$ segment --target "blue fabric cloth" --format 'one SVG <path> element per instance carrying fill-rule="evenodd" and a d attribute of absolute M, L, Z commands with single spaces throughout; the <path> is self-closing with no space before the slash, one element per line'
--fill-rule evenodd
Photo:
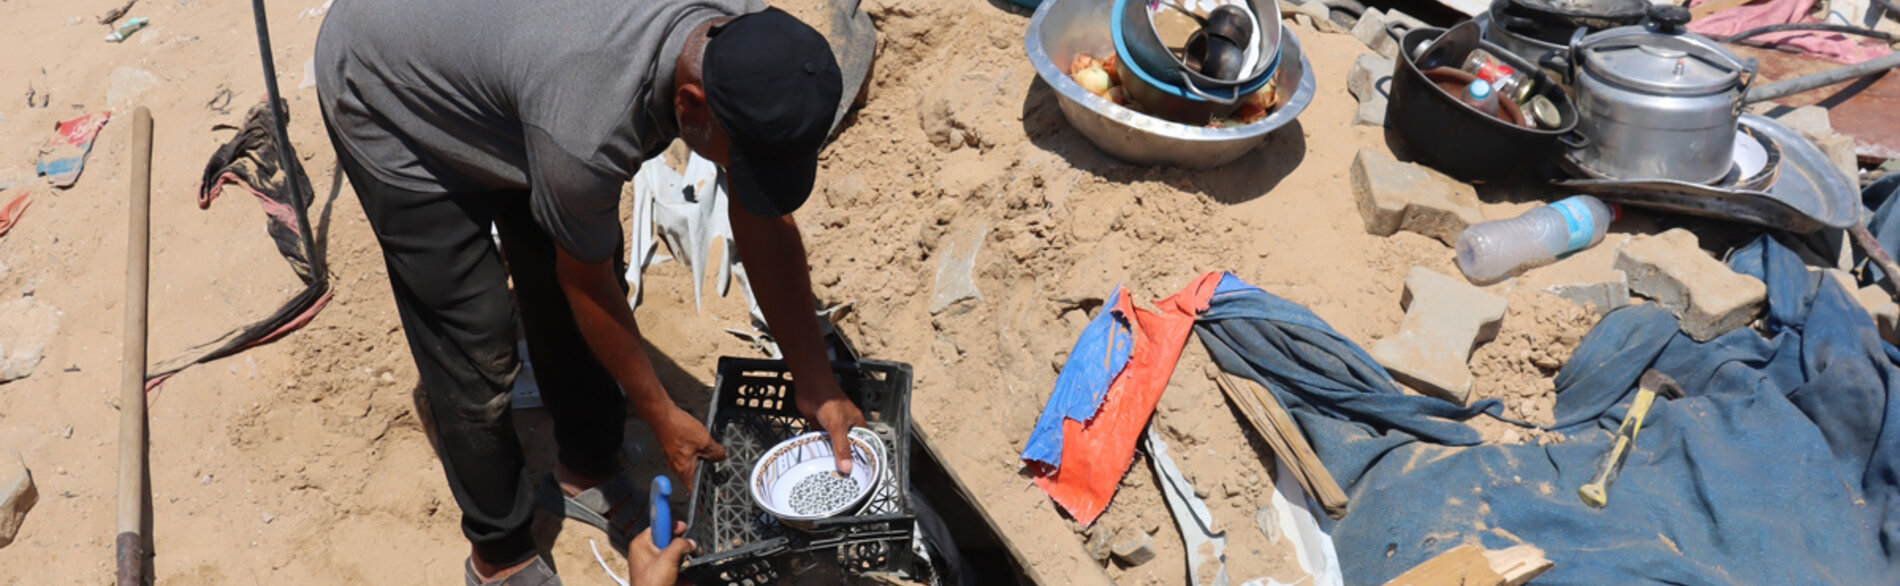
<path fill-rule="evenodd" d="M 1101 311 L 1085 328 L 1065 361 L 1050 397 L 1035 426 L 1021 456 L 1022 460 L 1041 463 L 1054 468 L 1060 468 L 1064 421 L 1071 419 L 1085 423 L 1098 412 L 1112 382 L 1127 364 L 1132 346 L 1132 332 L 1125 317 L 1120 314 L 1119 304 L 1125 295 L 1119 285 L 1110 295 Z"/>
<path fill-rule="evenodd" d="M 1900 546 L 1900 424 L 1900 400 L 1900 352 L 1880 340 L 1870 317 L 1835 280 L 1809 274 L 1796 253 L 1765 236 L 1731 255 L 1731 266 L 1769 284 L 1768 337 L 1744 328 L 1703 344 L 1679 333 L 1676 318 L 1651 304 L 1613 311 L 1590 332 L 1556 378 L 1555 425 L 1568 441 L 1546 446 L 1477 445 L 1478 434 L 1463 421 L 1498 408 L 1484 401 L 1464 409 L 1435 399 L 1400 395 L 1371 358 L 1303 308 L 1254 288 L 1221 293 L 1196 331 L 1220 367 L 1267 384 L 1299 422 L 1315 450 L 1352 499 L 1348 515 L 1329 525 L 1347 583 L 1376 585 L 1462 542 L 1498 549 L 1522 542 L 1539 546 L 1556 565 L 1536 582 L 1555 584 L 1766 584 L 1789 583 L 1900 584 L 1895 548 Z M 1591 477 L 1628 408 L 1638 376 L 1651 367 L 1678 380 L 1687 396 L 1654 404 L 1603 510 L 1588 509 L 1575 494 Z"/>

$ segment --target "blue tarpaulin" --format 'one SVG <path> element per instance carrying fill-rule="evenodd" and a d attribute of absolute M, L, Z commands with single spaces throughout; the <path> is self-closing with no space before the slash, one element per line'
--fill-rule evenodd
<path fill-rule="evenodd" d="M 1071 420 L 1088 422 L 1100 408 L 1111 383 L 1127 364 L 1132 346 L 1131 330 L 1120 308 L 1126 297 L 1123 288 L 1119 286 L 1110 295 L 1098 315 L 1084 328 L 1059 374 L 1054 389 L 1021 455 L 1021 459 L 1059 468 L 1062 454 L 1064 421 Z"/>
<path fill-rule="evenodd" d="M 1328 525 L 1348 584 L 1377 584 L 1461 543 L 1496 549 L 1526 542 L 1541 547 L 1556 565 L 1535 582 L 1557 584 L 1768 584 L 1789 583 L 1900 584 L 1900 498 L 1900 351 L 1881 341 L 1870 317 L 1838 281 L 1808 271 L 1794 250 L 1766 235 L 1731 254 L 1730 267 L 1767 282 L 1766 335 L 1745 328 L 1701 344 L 1678 332 L 1677 319 L 1654 305 L 1635 305 L 1612 312 L 1589 333 L 1557 377 L 1554 426 L 1568 441 L 1549 445 L 1482 445 L 1467 419 L 1501 412 L 1492 400 L 1462 407 L 1431 398 L 1403 395 L 1375 361 L 1304 308 L 1253 287 L 1224 288 L 1195 328 L 1220 367 L 1266 384 L 1294 416 L 1323 462 L 1352 498 L 1348 515 Z M 1654 404 L 1603 510 L 1590 509 L 1575 494 L 1594 472 L 1634 394 L 1637 379 L 1649 367 L 1675 378 L 1687 396 Z M 1875 216 L 1876 228 L 1890 218 L 1896 227 L 1882 240 L 1900 240 L 1900 218 Z"/>

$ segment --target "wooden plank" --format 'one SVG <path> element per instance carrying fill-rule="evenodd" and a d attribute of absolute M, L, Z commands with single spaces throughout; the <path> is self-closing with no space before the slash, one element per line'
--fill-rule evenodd
<path fill-rule="evenodd" d="M 1467 544 L 1455 547 L 1420 564 L 1388 582 L 1387 586 L 1521 586 L 1554 565 L 1544 558 L 1542 550 L 1532 545 L 1524 544 L 1501 550 L 1494 551 Z"/>
<path fill-rule="evenodd" d="M 1830 121 L 1835 132 L 1853 137 L 1856 142 L 1856 154 L 1864 163 L 1900 158 L 1900 74 L 1891 71 L 1881 75 L 1839 84 L 1785 97 L 1775 101 L 1790 108 L 1816 104 L 1828 109 Z M 1742 58 L 1756 58 L 1759 62 L 1760 79 L 1753 83 L 1757 86 L 1843 67 L 1841 63 L 1770 49 L 1732 44 L 1727 46 Z"/>
<path fill-rule="evenodd" d="M 1229 400 L 1239 407 L 1248 423 L 1268 442 L 1279 462 L 1287 465 L 1281 470 L 1293 474 L 1310 495 L 1316 500 L 1330 517 L 1337 519 L 1346 514 L 1349 498 L 1326 469 L 1288 413 L 1270 391 L 1255 381 L 1221 372 L 1217 378 L 1217 383 Z"/>

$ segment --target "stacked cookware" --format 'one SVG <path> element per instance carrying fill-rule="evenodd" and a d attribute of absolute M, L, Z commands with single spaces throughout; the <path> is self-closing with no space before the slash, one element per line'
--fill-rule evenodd
<path fill-rule="evenodd" d="M 1234 111 L 1248 95 L 1260 90 L 1272 80 L 1279 64 L 1282 32 L 1277 0 L 1115 0 L 1111 16 L 1111 34 L 1122 72 L 1122 82 L 1129 97 L 1150 113 L 1174 121 L 1201 124 Z M 1187 19 L 1195 24 L 1191 34 L 1167 39 L 1156 23 L 1170 18 Z"/>

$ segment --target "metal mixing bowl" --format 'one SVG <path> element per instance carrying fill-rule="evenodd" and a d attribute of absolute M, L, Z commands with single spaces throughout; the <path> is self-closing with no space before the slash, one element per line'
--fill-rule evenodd
<path fill-rule="evenodd" d="M 1058 63 L 1068 65 L 1079 52 L 1102 58 L 1115 54 L 1110 32 L 1113 2 L 1098 0 L 1048 0 L 1039 7 L 1030 20 L 1025 39 L 1025 51 L 1040 77 L 1054 90 L 1065 118 L 1093 144 L 1117 159 L 1136 164 L 1200 168 L 1215 167 L 1233 161 L 1259 145 L 1267 135 L 1296 118 L 1309 105 L 1315 94 L 1315 80 L 1296 37 L 1282 25 L 1281 62 L 1273 77 L 1279 93 L 1279 106 L 1260 122 L 1232 128 L 1213 129 L 1170 122 L 1118 106 L 1081 88 Z"/>

